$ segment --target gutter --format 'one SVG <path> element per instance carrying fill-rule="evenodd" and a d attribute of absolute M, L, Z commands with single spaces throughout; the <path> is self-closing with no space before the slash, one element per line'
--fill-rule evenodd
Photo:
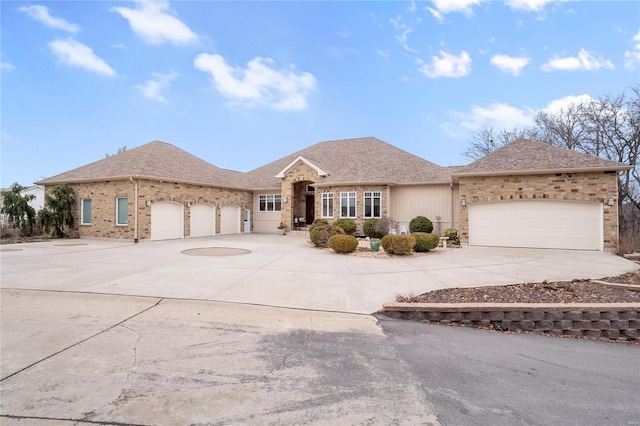
<path fill-rule="evenodd" d="M 136 180 L 133 179 L 133 177 L 129 177 L 130 181 L 135 184 L 134 189 L 134 195 L 135 199 L 134 204 L 134 243 L 138 243 L 138 179 L 138 175 L 136 175 Z"/>

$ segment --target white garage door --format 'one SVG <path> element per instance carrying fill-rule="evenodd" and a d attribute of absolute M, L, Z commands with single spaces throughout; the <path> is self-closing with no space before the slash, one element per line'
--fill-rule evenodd
<path fill-rule="evenodd" d="M 551 200 L 516 200 L 499 202 L 475 204 L 469 206 L 469 245 L 513 247 L 596 250 L 603 250 L 603 219 L 602 204 L 597 203 Z"/>
<path fill-rule="evenodd" d="M 215 235 L 215 207 L 207 204 L 193 204 L 190 208 L 190 237 L 196 237 L 211 236 Z"/>
<path fill-rule="evenodd" d="M 151 204 L 151 240 L 161 240 L 183 238 L 184 232 L 183 208 L 182 204 L 170 202 L 155 202 Z"/>
<path fill-rule="evenodd" d="M 220 235 L 229 234 L 235 234 L 240 233 L 240 207 L 234 206 L 222 206 L 220 210 Z"/>

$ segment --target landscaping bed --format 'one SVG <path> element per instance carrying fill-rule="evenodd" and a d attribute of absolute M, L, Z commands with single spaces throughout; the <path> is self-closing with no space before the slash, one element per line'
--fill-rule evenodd
<path fill-rule="evenodd" d="M 634 272 L 615 277 L 609 277 L 598 280 L 574 280 L 570 282 L 557 282 L 527 283 L 515 285 L 441 289 L 415 296 L 399 296 L 396 302 L 413 303 L 630 303 L 640 303 L 640 291 L 605 285 L 603 282 L 636 286 L 640 289 L 640 272 Z"/>

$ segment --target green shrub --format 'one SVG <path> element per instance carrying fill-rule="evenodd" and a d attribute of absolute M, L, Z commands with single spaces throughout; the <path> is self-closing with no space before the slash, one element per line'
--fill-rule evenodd
<path fill-rule="evenodd" d="M 410 254 L 414 247 L 416 243 L 416 239 L 411 235 L 386 235 L 381 239 L 381 244 L 385 252 L 392 254 L 403 255 Z"/>
<path fill-rule="evenodd" d="M 376 228 L 379 221 L 378 219 L 368 219 L 364 221 L 363 225 L 363 229 L 364 235 L 370 238 L 382 238 L 385 234 L 378 232 Z"/>
<path fill-rule="evenodd" d="M 327 247 L 328 241 L 332 236 L 339 234 L 346 234 L 340 227 L 333 225 L 317 225 L 310 233 L 310 237 L 313 244 L 318 247 Z"/>
<path fill-rule="evenodd" d="M 417 232 L 412 234 L 415 238 L 416 241 L 414 247 L 414 251 L 419 252 L 426 252 L 431 250 L 437 247 L 439 243 L 439 238 L 436 234 Z"/>
<path fill-rule="evenodd" d="M 433 230 L 433 225 L 432 221 L 427 218 L 423 216 L 417 216 L 410 221 L 409 228 L 412 233 L 416 232 L 431 233 Z"/>
<path fill-rule="evenodd" d="M 357 226 L 354 220 L 352 219 L 346 218 L 342 218 L 335 221 L 334 225 L 338 226 L 344 230 L 346 234 L 350 235 L 354 234 L 357 228 Z"/>
<path fill-rule="evenodd" d="M 315 227 L 319 226 L 328 225 L 329 223 L 327 219 L 315 219 L 309 228 L 309 232 L 311 233 Z"/>
<path fill-rule="evenodd" d="M 350 253 L 355 251 L 358 246 L 358 241 L 356 237 L 349 235 L 336 234 L 330 237 L 328 241 L 328 246 L 332 249 L 338 253 Z"/>
<path fill-rule="evenodd" d="M 451 229 L 446 229 L 443 233 L 443 237 L 448 237 L 448 243 L 456 245 L 460 245 L 460 242 L 457 229 L 449 228 Z"/>

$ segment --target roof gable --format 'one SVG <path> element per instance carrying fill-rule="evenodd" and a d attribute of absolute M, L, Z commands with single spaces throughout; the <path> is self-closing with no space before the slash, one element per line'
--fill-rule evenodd
<path fill-rule="evenodd" d="M 328 175 L 328 173 L 324 171 L 319 167 L 312 162 L 308 160 L 302 156 L 299 156 L 290 163 L 281 171 L 274 177 L 279 178 L 284 178 L 287 172 L 290 170 L 300 162 L 307 165 L 318 173 L 318 176 L 323 177 Z"/>
<path fill-rule="evenodd" d="M 477 175 L 514 174 L 536 174 L 562 171 L 567 172 L 590 171 L 609 171 L 624 170 L 630 168 L 625 164 L 578 152 L 527 139 L 518 139 L 492 152 L 455 172 L 452 176 Z"/>

